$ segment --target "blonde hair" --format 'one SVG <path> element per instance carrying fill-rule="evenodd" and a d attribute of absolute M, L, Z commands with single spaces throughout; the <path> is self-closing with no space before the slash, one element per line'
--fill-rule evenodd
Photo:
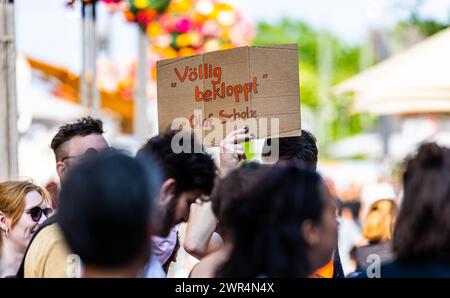
<path fill-rule="evenodd" d="M 34 191 L 38 192 L 42 196 L 43 201 L 46 205 L 51 206 L 51 197 L 49 193 L 46 189 L 39 186 L 35 184 L 31 181 L 8 181 L 0 183 L 0 211 L 4 213 L 8 217 L 12 219 L 11 228 L 17 223 L 25 209 L 25 198 L 28 193 Z M 0 245 L 1 243 L 1 237 L 4 235 L 0 235 Z"/>
<path fill-rule="evenodd" d="M 375 242 L 380 242 L 387 241 L 391 240 L 392 236 L 395 219 L 397 212 L 397 207 L 395 202 L 391 200 L 387 199 L 383 199 L 377 201 L 371 205 L 366 218 L 363 229 L 363 235 L 365 239 L 372 243 Z"/>

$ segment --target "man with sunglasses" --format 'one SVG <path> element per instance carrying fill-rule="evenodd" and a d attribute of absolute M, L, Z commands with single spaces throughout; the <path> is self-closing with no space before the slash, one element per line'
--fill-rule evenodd
<path fill-rule="evenodd" d="M 56 221 L 56 217 L 52 216 L 42 224 L 33 237 L 25 254 L 25 256 L 17 276 L 22 277 L 67 277 L 70 251 L 67 246 L 66 242 Z M 86 154 L 93 153 L 107 149 L 109 146 L 104 136 L 103 124 L 101 120 L 85 117 L 73 123 L 62 125 L 52 140 L 51 147 L 55 155 L 56 163 L 56 172 L 62 182 L 70 169 L 77 165 Z"/>
<path fill-rule="evenodd" d="M 63 179 L 67 172 L 76 165 L 88 149 L 94 149 L 97 151 L 101 151 L 105 149 L 109 146 L 103 135 L 103 124 L 101 120 L 86 117 L 81 119 L 74 123 L 61 126 L 58 132 L 53 139 L 51 143 L 51 147 L 54 152 L 56 161 L 56 170 L 60 178 Z"/>

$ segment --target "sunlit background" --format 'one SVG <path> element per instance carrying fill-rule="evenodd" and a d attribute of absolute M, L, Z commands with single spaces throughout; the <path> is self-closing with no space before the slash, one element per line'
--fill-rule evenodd
<path fill-rule="evenodd" d="M 146 109 L 143 121 L 148 124 L 148 137 L 157 133 L 155 64 L 157 60 L 246 45 L 259 45 L 297 43 L 299 47 L 302 125 L 317 137 L 320 151 L 319 171 L 336 187 L 336 195 L 344 202 L 360 202 L 367 186 L 389 182 L 398 196 L 398 176 L 402 160 L 422 142 L 430 140 L 450 146 L 450 28 L 450 1 L 446 0 L 238 0 L 173 0 L 157 21 L 150 15 L 134 15 L 111 0 L 97 3 L 96 30 L 96 66 L 101 118 L 105 121 L 108 139 L 112 145 L 134 152 L 145 140 L 136 131 L 134 110 L 139 62 L 139 28 L 143 29 L 147 39 L 146 84 Z M 16 45 L 18 54 L 16 67 L 19 115 L 19 176 L 30 177 L 42 184 L 57 180 L 49 143 L 58 126 L 87 114 L 90 110 L 82 105 L 80 83 L 83 67 L 82 50 L 83 46 L 81 4 L 77 2 L 69 8 L 64 0 L 15 0 Z M 134 5 L 145 5 L 146 0 L 137 0 Z M 344 252 L 344 265 L 349 264 Z"/>

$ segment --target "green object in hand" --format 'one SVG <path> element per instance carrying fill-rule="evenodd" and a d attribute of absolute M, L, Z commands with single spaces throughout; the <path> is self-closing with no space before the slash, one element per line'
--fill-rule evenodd
<path fill-rule="evenodd" d="M 256 155 L 256 154 L 253 149 L 254 149 L 253 143 L 252 141 L 248 141 L 243 143 L 244 147 L 245 155 L 246 155 L 246 159 L 247 161 L 251 161 Z"/>

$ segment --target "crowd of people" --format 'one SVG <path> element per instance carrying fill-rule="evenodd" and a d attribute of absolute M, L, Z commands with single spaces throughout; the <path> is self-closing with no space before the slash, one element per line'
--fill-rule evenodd
<path fill-rule="evenodd" d="M 348 245 L 348 250 L 355 265 L 352 273 L 344 274 L 338 242 L 347 229 L 347 219 L 358 217 L 349 205 L 339 202 L 331 185 L 317 173 L 318 151 L 315 136 L 303 129 L 301 136 L 266 140 L 261 163 L 246 160 L 243 143 L 254 138 L 245 128 L 234 131 L 221 142 L 220 161 L 218 165 L 189 131 L 169 130 L 149 139 L 134 156 L 111 147 L 105 138 L 101 120 L 87 117 L 60 127 L 50 145 L 55 155 L 56 171 L 60 179 L 60 191 L 52 192 L 29 181 L 0 181 L 0 277 L 138 277 L 164 278 L 181 249 L 199 261 L 189 269 L 189 278 L 230 277 L 251 278 L 299 277 L 303 278 L 440 277 L 450 277 L 450 150 L 433 143 L 424 144 L 405 160 L 402 176 L 401 203 L 392 196 L 380 196 L 365 207 L 360 223 L 365 241 L 356 246 Z M 270 160 L 274 142 L 279 146 L 278 159 Z M 175 142 L 186 142 L 181 152 L 172 149 Z M 182 242 L 179 233 L 180 223 L 187 223 Z M 338 216 L 342 225 L 339 229 Z"/>

